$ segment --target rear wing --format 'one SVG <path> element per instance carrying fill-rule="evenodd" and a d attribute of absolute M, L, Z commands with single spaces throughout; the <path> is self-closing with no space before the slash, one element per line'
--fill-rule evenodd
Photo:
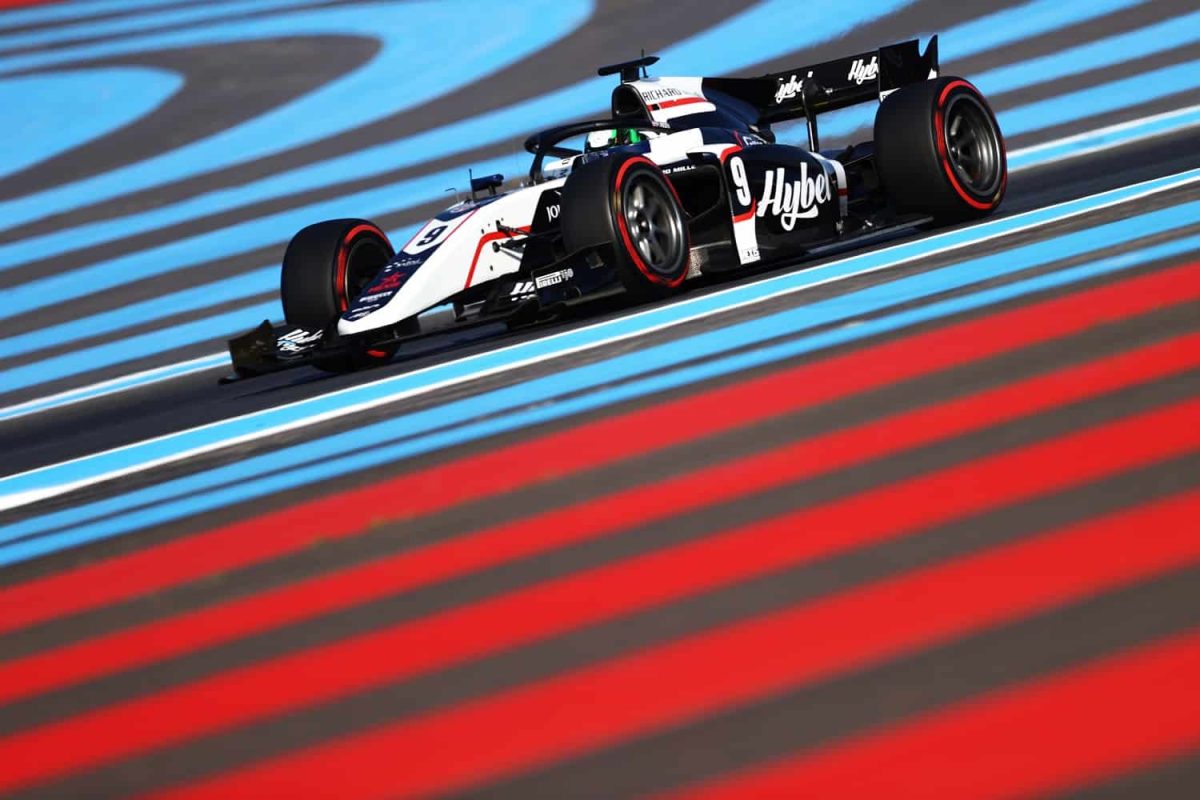
<path fill-rule="evenodd" d="M 816 117 L 820 114 L 871 101 L 881 101 L 889 94 L 902 86 L 936 78 L 939 72 L 938 37 L 933 35 L 923 54 L 916 39 L 882 47 L 876 50 L 755 78 L 704 78 L 704 89 L 718 91 L 751 104 L 760 114 L 760 123 L 807 118 L 811 150 L 818 150 Z"/>

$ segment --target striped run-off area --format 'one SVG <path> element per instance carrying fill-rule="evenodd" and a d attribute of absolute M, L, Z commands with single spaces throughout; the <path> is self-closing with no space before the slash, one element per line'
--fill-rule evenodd
<path fill-rule="evenodd" d="M 922 0 L 875 3 L 599 0 L 512 3 L 502 26 L 491 3 L 424 0 L 83 0 L 0 4 L 0 631 L 0 797 L 840 797 L 1197 797 L 1200 785 L 1200 369 L 1200 16 L 1189 2 L 1106 0 L 969 4 Z M 938 31 L 946 72 L 971 77 L 993 100 L 1012 155 L 1010 192 L 999 216 L 702 285 L 658 305 L 613 302 L 552 326 L 434 341 L 376 370 L 330 378 L 308 369 L 220 388 L 222 339 L 278 314 L 276 263 L 292 231 L 321 217 L 368 216 L 401 235 L 437 209 L 467 168 L 520 173 L 513 148 L 531 129 L 603 111 L 611 82 L 590 77 L 595 67 L 645 50 L 663 55 L 660 74 L 771 72 Z M 869 138 L 870 113 L 829 118 L 830 141 Z"/>

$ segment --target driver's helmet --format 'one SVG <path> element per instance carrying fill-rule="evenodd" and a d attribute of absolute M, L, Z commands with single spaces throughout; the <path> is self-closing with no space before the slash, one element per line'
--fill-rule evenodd
<path fill-rule="evenodd" d="M 635 129 L 621 128 L 595 131 L 588 134 L 585 147 L 585 152 L 591 152 L 612 147 L 639 143 L 645 141 L 648 137 Z"/>

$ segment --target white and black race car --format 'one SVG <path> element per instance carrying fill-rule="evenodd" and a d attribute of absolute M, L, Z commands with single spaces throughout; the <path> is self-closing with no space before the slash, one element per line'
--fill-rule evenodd
<path fill-rule="evenodd" d="M 389 360 L 403 340 L 422 335 L 430 308 L 452 309 L 452 325 L 500 321 L 525 324 L 556 315 L 571 306 L 620 291 L 647 300 L 682 290 L 690 278 L 813 253 L 827 246 L 899 227 L 956 222 L 992 213 L 1002 200 L 1007 182 L 1006 150 L 995 116 L 979 91 L 965 79 L 940 76 L 935 36 L 923 54 L 916 40 L 760 78 L 674 78 L 646 76 L 655 56 L 601 68 L 600 74 L 621 76 L 612 96 L 612 117 L 547 129 L 525 141 L 533 160 L 527 183 L 502 194 L 500 175 L 472 180 L 471 198 L 440 212 L 397 251 L 377 224 L 350 219 L 319 222 L 296 233 L 283 258 L 281 289 L 286 326 L 264 325 L 229 343 L 235 372 L 240 378 L 307 363 L 332 372 L 351 370 Z M 877 102 L 873 141 L 832 152 L 819 149 L 818 114 L 865 102 Z M 772 123 L 803 118 L 808 122 L 808 147 L 776 144 Z"/>

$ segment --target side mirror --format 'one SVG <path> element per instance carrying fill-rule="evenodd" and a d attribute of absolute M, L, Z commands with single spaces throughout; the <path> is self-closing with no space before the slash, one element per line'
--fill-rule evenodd
<path fill-rule="evenodd" d="M 473 196 L 478 192 L 486 190 L 494 197 L 497 193 L 497 189 L 504 183 L 504 176 L 500 173 L 471 179 L 471 191 Z"/>

